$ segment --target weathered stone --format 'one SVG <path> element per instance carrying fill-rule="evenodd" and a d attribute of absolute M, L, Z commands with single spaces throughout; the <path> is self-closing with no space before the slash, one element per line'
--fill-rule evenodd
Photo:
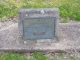
<path fill-rule="evenodd" d="M 74 48 L 74 50 L 78 49 L 79 51 L 80 47 L 80 30 L 79 32 L 80 27 L 80 23 L 72 23 L 74 24 L 70 23 L 61 23 L 59 24 L 60 26 L 59 32 L 60 30 L 59 38 L 60 40 L 59 41 L 55 43 L 48 41 L 50 40 L 45 41 L 47 42 L 41 41 L 40 40 L 36 42 L 37 41 L 31 41 L 29 40 L 25 42 L 27 43 L 24 43 L 24 40 L 22 40 L 21 36 L 18 29 L 18 23 L 14 23 L 8 26 L 4 25 L 6 26 L 0 29 L 0 50 L 5 51 L 9 50 L 10 52 L 10 50 L 13 51 L 14 50 L 15 51 L 19 51 L 17 52 L 22 51 L 24 52 L 24 50 L 27 51 L 40 50 L 45 51 L 46 50 L 50 50 L 54 51 L 57 50 L 55 51 L 60 50 L 73 50 Z M 8 25 L 8 22 L 7 23 Z"/>
<path fill-rule="evenodd" d="M 46 40 L 50 39 L 55 40 L 56 37 L 57 39 L 58 35 L 58 28 L 57 30 L 58 26 L 56 26 L 60 23 L 58 22 L 59 18 L 59 12 L 57 8 L 52 8 L 54 9 L 48 8 L 41 8 L 37 9 L 21 9 L 19 13 L 19 27 L 20 31 L 22 34 L 23 39 L 26 40 L 42 40 L 40 39 L 44 40 L 42 39 Z"/>

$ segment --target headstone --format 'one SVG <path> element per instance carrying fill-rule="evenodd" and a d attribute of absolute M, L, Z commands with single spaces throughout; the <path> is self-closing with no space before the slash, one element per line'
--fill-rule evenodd
<path fill-rule="evenodd" d="M 32 40 L 47 39 L 53 39 L 57 37 L 58 35 L 58 27 L 59 17 L 59 13 L 57 8 L 39 8 L 37 9 L 21 9 L 19 12 L 19 29 L 21 33 L 24 40 Z"/>

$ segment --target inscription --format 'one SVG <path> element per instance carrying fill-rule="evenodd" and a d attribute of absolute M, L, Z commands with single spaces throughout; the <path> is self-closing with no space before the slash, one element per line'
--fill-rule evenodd
<path fill-rule="evenodd" d="M 45 35 L 46 32 L 33 32 L 33 35 Z"/>

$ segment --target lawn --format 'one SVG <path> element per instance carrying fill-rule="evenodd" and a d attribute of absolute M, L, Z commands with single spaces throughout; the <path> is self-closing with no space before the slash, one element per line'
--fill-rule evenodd
<path fill-rule="evenodd" d="M 60 16 L 63 18 L 67 19 L 80 21 L 80 5 L 79 7 L 80 3 L 80 0 L 0 0 L 0 18 L 4 18 L 16 16 L 18 13 L 19 9 L 23 7 L 24 9 L 24 7 L 27 8 L 52 8 L 56 7 L 60 9 Z"/>
<path fill-rule="evenodd" d="M 72 54 L 66 54 L 62 53 L 48 54 L 44 55 L 43 53 L 39 52 L 34 52 L 30 55 L 27 55 L 27 53 L 25 54 L 12 53 L 8 52 L 10 53 L 1 53 L 0 56 L 0 60 L 80 60 L 80 55 Z"/>

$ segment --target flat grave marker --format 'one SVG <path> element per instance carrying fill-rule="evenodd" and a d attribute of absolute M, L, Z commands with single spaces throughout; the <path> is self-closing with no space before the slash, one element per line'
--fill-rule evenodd
<path fill-rule="evenodd" d="M 58 26 L 59 22 L 58 24 L 59 20 L 59 13 L 57 8 L 39 8 L 37 9 L 21 9 L 19 12 L 19 29 L 21 33 L 24 40 L 33 40 L 48 39 L 53 39 L 57 37 L 58 35 Z"/>

